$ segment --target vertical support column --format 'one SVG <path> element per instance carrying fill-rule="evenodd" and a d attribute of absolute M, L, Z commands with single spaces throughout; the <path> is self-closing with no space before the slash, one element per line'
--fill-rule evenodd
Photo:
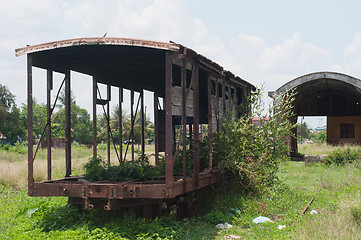
<path fill-rule="evenodd" d="M 107 124 L 107 157 L 108 165 L 110 165 L 110 109 L 111 91 L 111 87 L 108 83 L 107 88 L 107 110 L 106 114 Z"/>
<path fill-rule="evenodd" d="M 165 58 L 166 56 L 165 63 L 165 133 L 165 150 L 166 172 L 166 184 L 168 187 L 172 187 L 174 183 L 172 153 L 173 128 L 172 125 L 172 57 L 171 53 L 167 52 Z"/>
<path fill-rule="evenodd" d="M 186 187 L 187 183 L 186 179 L 187 175 L 187 158 L 186 139 L 186 132 L 187 134 L 186 127 L 186 100 L 187 102 L 186 95 L 186 58 L 183 58 L 182 62 L 181 75 L 182 96 L 182 123 L 181 121 L 182 127 L 183 132 L 182 130 L 183 135 L 182 138 L 183 142 L 182 144 L 183 150 L 182 148 L 183 158 L 183 167 L 182 171 L 183 175 L 183 192 L 186 192 Z"/>
<path fill-rule="evenodd" d="M 192 149 L 193 149 L 193 126 L 191 122 L 188 126 L 189 126 L 189 148 Z"/>
<path fill-rule="evenodd" d="M 220 129 L 220 115 L 219 92 L 219 79 L 217 79 L 216 90 L 216 122 L 217 140 L 217 155 L 216 160 L 218 165 L 219 163 L 219 145 L 220 139 L 219 135 Z"/>
<path fill-rule="evenodd" d="M 194 107 L 193 105 L 194 117 L 194 158 L 194 162 L 193 167 L 194 165 L 193 172 L 193 186 L 198 188 L 199 184 L 199 152 L 200 148 L 199 137 L 199 73 L 198 64 L 196 64 L 194 70 L 193 92 L 193 101 Z"/>
<path fill-rule="evenodd" d="M 32 81 L 32 56 L 28 54 L 27 57 L 27 89 L 28 97 L 27 95 L 28 113 L 28 165 L 28 195 L 31 196 L 33 195 L 33 186 L 34 182 L 33 173 L 33 147 L 34 143 L 33 134 L 33 102 Z"/>
<path fill-rule="evenodd" d="M 97 82 L 95 77 L 93 77 L 93 113 L 93 158 L 97 158 L 97 115 L 96 111 L 97 93 Z"/>
<path fill-rule="evenodd" d="M 144 114 L 144 92 L 142 89 L 140 93 L 141 95 L 141 116 L 140 114 L 141 118 L 141 148 L 142 154 L 145 154 L 145 118 L 146 116 Z"/>
<path fill-rule="evenodd" d="M 135 91 L 131 90 L 131 136 L 130 141 L 131 139 L 131 144 L 132 154 L 131 152 L 132 161 L 134 161 L 134 125 L 135 121 L 134 114 L 134 92 Z"/>
<path fill-rule="evenodd" d="M 208 74 L 208 80 L 207 78 L 208 84 L 208 168 L 211 169 L 213 165 L 213 158 L 212 154 L 213 150 L 212 144 L 213 140 L 212 121 L 212 85 L 210 77 L 210 74 Z"/>
<path fill-rule="evenodd" d="M 69 69 L 66 73 L 65 88 L 65 142 L 66 162 L 66 172 L 65 177 L 69 177 L 71 174 L 71 98 L 70 77 L 70 71 Z"/>
<path fill-rule="evenodd" d="M 296 127 L 291 130 L 295 137 L 290 136 L 290 155 L 291 157 L 296 155 L 298 151 L 297 140 L 297 127 Z M 290 121 L 292 125 L 293 124 L 297 123 L 297 115 L 291 117 Z"/>
<path fill-rule="evenodd" d="M 226 109 L 226 104 L 225 89 L 225 79 L 223 79 L 222 82 L 222 97 L 223 109 L 221 119 L 225 118 L 226 116 L 227 118 Z"/>
<path fill-rule="evenodd" d="M 51 91 L 53 88 L 53 73 L 51 70 L 47 70 L 47 124 L 48 122 L 47 129 L 47 179 L 50 180 L 51 180 L 51 174 L 52 170 L 51 161 L 51 109 Z"/>
<path fill-rule="evenodd" d="M 122 138 L 122 125 L 123 127 L 122 120 L 122 110 L 123 94 L 123 88 L 119 88 L 119 117 L 118 115 L 119 119 L 119 138 L 120 154 L 120 159 L 123 159 L 122 142 L 123 141 Z"/>
<path fill-rule="evenodd" d="M 155 164 L 158 165 L 159 161 L 159 125 L 158 108 L 159 103 L 158 100 L 158 96 L 154 91 L 154 135 L 155 153 Z"/>

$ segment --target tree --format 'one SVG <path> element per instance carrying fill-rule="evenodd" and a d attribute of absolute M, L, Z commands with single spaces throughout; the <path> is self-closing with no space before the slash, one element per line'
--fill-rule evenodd
<path fill-rule="evenodd" d="M 92 141 L 92 125 L 89 114 L 86 109 L 80 107 L 73 102 L 71 105 L 71 137 L 76 141 L 83 144 L 90 144 Z M 52 137 L 65 137 L 65 108 L 63 107 L 53 116 L 52 123 Z"/>
<path fill-rule="evenodd" d="M 302 139 L 309 139 L 310 137 L 310 131 L 305 121 L 304 123 L 300 124 L 302 123 L 297 123 L 297 136 Z"/>
<path fill-rule="evenodd" d="M 0 132 L 4 133 L 6 136 L 6 134 L 4 131 L 4 125 L 7 117 L 11 109 L 11 108 L 15 103 L 15 96 L 10 92 L 6 86 L 0 84 Z"/>
<path fill-rule="evenodd" d="M 44 103 L 38 104 L 36 99 L 34 97 L 33 102 L 33 137 L 37 138 L 41 138 L 40 137 L 46 125 L 47 121 L 47 108 L 45 104 Z M 28 106 L 24 104 L 21 108 L 21 117 L 26 124 L 27 124 L 28 114 Z"/>
<path fill-rule="evenodd" d="M 24 139 L 26 136 L 26 126 L 25 122 L 22 118 L 20 113 L 20 109 L 17 108 L 16 105 L 13 105 L 11 110 L 8 114 L 6 118 L 6 120 L 3 126 L 3 131 L 9 143 L 14 143 L 21 139 Z"/>

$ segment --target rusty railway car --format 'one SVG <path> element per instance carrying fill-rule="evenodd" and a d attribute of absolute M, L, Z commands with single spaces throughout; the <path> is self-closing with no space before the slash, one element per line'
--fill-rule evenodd
<path fill-rule="evenodd" d="M 84 38 L 65 40 L 24 47 L 16 50 L 16 56 L 27 55 L 28 155 L 28 195 L 33 196 L 58 196 L 69 197 L 70 202 L 80 204 L 87 209 L 98 207 L 107 210 L 142 205 L 145 215 L 163 211 L 170 202 L 185 203 L 186 211 L 190 212 L 192 199 L 186 198 L 195 190 L 212 184 L 226 178 L 217 166 L 220 161 L 217 150 L 212 148 L 213 133 L 220 131 L 220 120 L 230 113 L 236 116 L 240 114 L 239 109 L 248 109 L 247 97 L 255 86 L 225 70 L 213 61 L 180 44 L 133 39 L 101 37 L 103 38 Z M 155 164 L 159 161 L 160 153 L 165 157 L 165 175 L 153 181 L 142 181 L 136 180 L 124 182 L 87 182 L 82 175 L 72 175 L 71 142 L 71 80 L 71 71 L 77 72 L 91 76 L 90 85 L 94 91 L 89 99 L 93 106 L 93 156 L 97 157 L 97 105 L 104 105 L 109 117 L 109 104 L 111 100 L 111 87 L 119 89 L 119 101 L 120 114 L 124 108 L 123 95 L 124 88 L 130 91 L 131 128 L 134 128 L 134 119 L 140 105 L 139 113 L 142 119 L 141 138 L 141 152 L 145 153 L 144 114 L 144 90 L 150 91 L 153 95 L 155 132 L 154 130 Z M 51 116 L 53 111 L 51 97 L 53 86 L 53 76 L 55 72 L 65 76 L 61 86 L 65 85 L 65 177 L 61 179 L 52 179 L 52 170 L 51 137 L 47 138 L 47 181 L 34 181 L 34 165 L 35 157 L 33 133 L 33 67 L 46 70 L 47 94 L 47 110 L 48 122 L 43 131 L 51 136 Z M 199 143 L 201 130 L 207 132 L 208 146 L 208 167 L 200 169 Z M 179 145 L 183 146 L 183 173 L 177 176 L 173 171 L 174 157 Z M 193 174 L 186 174 L 186 148 L 193 148 L 193 164 Z M 122 134 L 120 130 L 119 142 L 116 146 L 119 161 L 124 161 L 126 153 L 122 148 Z M 102 100 L 97 84 L 107 85 L 107 96 Z M 107 159 L 110 164 L 110 149 L 111 141 L 108 126 Z M 134 114 L 135 92 L 139 96 L 137 108 Z M 134 143 L 130 143 L 131 155 L 134 160 Z M 180 129 L 177 139 L 175 128 Z"/>

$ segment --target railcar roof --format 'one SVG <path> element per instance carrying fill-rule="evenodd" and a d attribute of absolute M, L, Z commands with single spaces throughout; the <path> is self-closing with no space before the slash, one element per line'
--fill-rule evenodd
<path fill-rule="evenodd" d="M 16 56 L 19 56 L 27 54 L 32 56 L 32 62 L 33 66 L 64 73 L 69 70 L 75 71 L 96 77 L 99 82 L 136 90 L 143 88 L 155 92 L 164 91 L 165 56 L 166 52 L 186 53 L 198 58 L 201 64 L 207 69 L 220 75 L 225 75 L 223 68 L 209 59 L 179 44 L 136 39 L 105 37 L 99 37 L 97 38 L 81 38 L 57 41 L 24 47 L 15 50 Z M 253 85 L 238 77 L 232 74 L 233 82 L 254 88 Z M 228 77 L 230 72 L 226 72 Z"/>

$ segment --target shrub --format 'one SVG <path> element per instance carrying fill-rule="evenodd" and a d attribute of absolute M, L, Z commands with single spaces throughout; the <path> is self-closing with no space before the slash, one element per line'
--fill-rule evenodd
<path fill-rule="evenodd" d="M 158 177 L 161 173 L 161 166 L 158 167 L 150 165 L 147 157 L 142 156 L 133 162 L 131 161 L 123 162 L 119 165 L 109 166 L 102 157 L 95 158 L 91 158 L 89 162 L 84 165 L 85 173 L 85 178 L 90 181 L 101 181 L 105 180 L 116 181 L 126 181 L 135 179 L 146 180 L 151 180 Z"/>
<path fill-rule="evenodd" d="M 13 152 L 13 153 L 26 154 L 28 153 L 28 151 L 27 147 L 21 145 L 17 143 L 14 145 L 7 144 L 5 145 L 0 145 L 0 151 Z"/>
<path fill-rule="evenodd" d="M 361 159 L 361 148 L 356 149 L 352 149 L 349 147 L 345 148 L 347 149 L 343 149 L 337 148 L 339 149 L 334 150 L 329 154 L 325 157 L 324 162 L 329 165 L 334 164 L 338 166 L 342 166 L 348 163 L 352 163 L 356 161 Z"/>
<path fill-rule="evenodd" d="M 276 174 L 281 161 L 287 159 L 288 148 L 285 141 L 288 136 L 292 136 L 291 129 L 296 126 L 291 124 L 289 120 L 293 115 L 292 110 L 292 103 L 295 94 L 293 90 L 275 98 L 272 106 L 269 107 L 269 121 L 261 120 L 259 126 L 252 126 L 251 123 L 254 116 L 262 116 L 263 108 L 262 95 L 262 91 L 259 90 L 252 93 L 249 100 L 252 107 L 252 112 L 235 120 L 230 117 L 222 122 L 223 131 L 220 134 L 220 148 L 221 159 L 225 159 L 222 163 L 223 168 L 229 169 L 239 176 L 241 180 L 247 189 L 252 189 L 259 191 L 266 188 L 274 183 L 276 179 Z M 260 119 L 266 119 L 267 115 L 265 115 Z"/>

